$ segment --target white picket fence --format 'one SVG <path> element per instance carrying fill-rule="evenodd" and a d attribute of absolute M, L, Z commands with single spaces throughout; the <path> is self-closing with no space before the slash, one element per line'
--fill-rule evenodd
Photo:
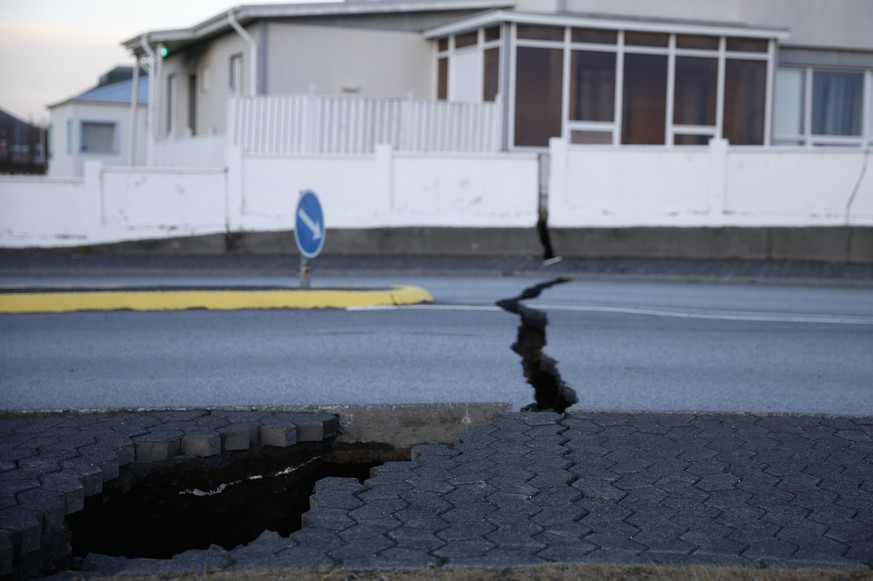
<path fill-rule="evenodd" d="M 401 152 L 488 153 L 501 151 L 500 102 L 466 103 L 404 99 L 306 95 L 250 96 L 234 99 L 229 104 L 231 115 L 229 119 L 232 143 L 247 155 L 312 155 L 373 154 L 376 145 L 390 145 Z"/>

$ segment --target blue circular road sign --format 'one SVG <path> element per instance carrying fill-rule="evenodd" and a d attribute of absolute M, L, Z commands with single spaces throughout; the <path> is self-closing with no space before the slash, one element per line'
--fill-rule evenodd
<path fill-rule="evenodd" d="M 307 258 L 314 258 L 321 252 L 325 238 L 325 225 L 321 205 L 315 193 L 309 190 L 301 192 L 295 211 L 295 239 L 300 253 Z"/>

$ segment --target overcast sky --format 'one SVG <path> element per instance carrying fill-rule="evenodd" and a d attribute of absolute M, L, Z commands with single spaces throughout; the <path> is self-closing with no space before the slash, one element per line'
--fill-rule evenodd
<path fill-rule="evenodd" d="M 300 2 L 296 0 L 147 0 L 0 0 L 0 108 L 26 121 L 48 124 L 47 106 L 63 101 L 94 86 L 102 74 L 117 65 L 134 65 L 133 58 L 119 43 L 143 32 L 163 29 L 186 28 L 239 4 L 269 4 Z"/>

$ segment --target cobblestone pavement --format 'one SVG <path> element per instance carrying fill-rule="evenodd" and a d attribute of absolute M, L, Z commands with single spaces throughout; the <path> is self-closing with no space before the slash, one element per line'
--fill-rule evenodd
<path fill-rule="evenodd" d="M 333 438 L 338 427 L 337 417 L 329 414 L 308 414 L 269 411 L 253 412 L 191 410 L 130 413 L 30 415 L 0 417 L 0 577 L 20 573 L 22 563 L 52 557 L 58 533 L 63 531 L 65 517 L 83 510 L 86 498 L 103 492 L 103 484 L 118 477 L 123 467 L 137 463 L 158 463 L 179 457 L 206 458 L 233 451 L 255 450 L 262 447 L 287 448 L 301 442 L 318 442 Z"/>
<path fill-rule="evenodd" d="M 245 547 L 188 551 L 167 560 L 88 557 L 78 575 L 170 573 L 262 567 L 339 566 L 350 569 L 401 568 L 420 566 L 507 566 L 548 561 L 689 564 L 734 564 L 751 566 L 873 568 L 873 418 L 772 415 L 629 413 L 571 413 L 563 415 L 548 413 L 509 413 L 487 426 L 468 429 L 454 446 L 426 445 L 415 447 L 412 461 L 388 463 L 373 469 L 370 479 L 327 478 L 318 482 L 301 529 L 284 538 L 269 531 Z M 38 454 L 10 456 L 9 420 L 3 420 L 3 472 L 26 471 L 47 490 L 57 476 L 45 467 L 57 461 L 87 489 L 89 475 L 118 470 L 115 464 L 96 469 L 87 461 L 39 457 L 72 446 L 78 441 L 113 442 L 128 460 L 140 451 L 140 441 L 132 445 L 112 429 L 88 435 L 70 433 L 65 420 L 50 426 L 17 422 L 16 434 L 45 439 Z M 40 504 L 19 487 L 22 480 L 4 477 L 4 499 L 14 498 L 19 506 L 8 510 L 24 515 Z M 214 413 L 193 417 L 193 424 L 224 415 Z M 51 518 L 62 519 L 60 505 Z M 141 422 L 137 414 L 123 421 Z M 10 556 L 8 536 L 3 555 Z"/>

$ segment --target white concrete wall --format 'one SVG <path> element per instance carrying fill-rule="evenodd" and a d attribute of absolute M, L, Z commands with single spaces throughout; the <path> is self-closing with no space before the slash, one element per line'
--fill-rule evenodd
<path fill-rule="evenodd" d="M 64 180 L 48 178 L 0 178 L 0 247 L 59 247 L 226 232 L 227 200 L 226 174 L 224 170 L 155 170 L 101 167 L 97 162 L 85 163 L 84 178 Z"/>
<path fill-rule="evenodd" d="M 242 156 L 237 149 L 228 149 L 228 169 L 114 168 L 87 163 L 83 180 L 39 178 L 0 178 L 0 247 L 66 246 L 227 232 L 292 230 L 295 206 L 300 190 L 313 189 L 321 198 L 328 228 L 365 228 L 422 226 L 483 228 L 500 227 L 532 228 L 537 221 L 538 163 L 535 154 L 501 154 L 468 156 L 395 154 L 390 147 L 380 146 L 373 156 Z M 859 151 L 731 148 L 722 140 L 702 148 L 610 148 L 571 146 L 553 139 L 549 207 L 551 227 L 570 227 L 873 226 L 873 154 Z M 865 155 L 870 168 L 864 173 Z"/>
<path fill-rule="evenodd" d="M 724 140 L 714 141 L 709 148 L 610 148 L 568 146 L 555 138 L 552 142 L 550 224 L 559 227 L 708 226 L 873 226 L 873 171 L 865 171 L 865 156 L 868 165 L 873 166 L 873 153 L 832 149 L 785 150 L 754 148 L 729 148 Z M 848 213 L 846 207 L 854 191 L 854 200 Z"/>
<path fill-rule="evenodd" d="M 396 154 L 389 147 L 379 146 L 375 156 L 310 157 L 306 156 L 286 157 L 253 156 L 241 159 L 240 180 L 231 182 L 231 212 L 240 230 L 276 230 L 293 228 L 295 205 L 300 191 L 311 188 L 320 196 L 328 228 L 358 228 L 410 226 L 533 227 L 537 221 L 537 158 L 530 154 L 459 156 Z"/>

